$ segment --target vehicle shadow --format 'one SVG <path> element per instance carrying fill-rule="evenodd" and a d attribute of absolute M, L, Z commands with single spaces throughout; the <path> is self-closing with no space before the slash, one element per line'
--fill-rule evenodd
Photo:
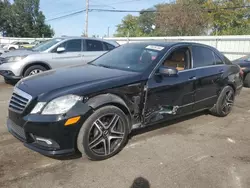
<path fill-rule="evenodd" d="M 140 177 L 136 178 L 133 182 L 133 184 L 129 187 L 132 188 L 150 188 L 150 184 L 148 180 L 142 177 Z"/>
<path fill-rule="evenodd" d="M 138 128 L 134 130 L 131 132 L 127 141 L 127 142 L 135 136 L 143 134 L 149 132 L 167 127 L 175 124 L 189 120 L 203 115 L 207 115 L 210 113 L 206 111 L 202 111 L 204 112 L 200 112 L 189 115 L 171 120 L 160 123 L 146 127 L 142 128 Z M 50 158 L 58 160 L 62 160 L 62 161 L 78 159 L 82 157 L 81 153 L 78 151 L 76 151 L 76 153 L 72 155 L 66 156 L 47 156 Z M 138 182 L 142 180 L 141 177 L 138 180 Z"/>
<path fill-rule="evenodd" d="M 77 151 L 76 152 L 76 153 L 71 155 L 63 156 L 45 156 L 51 158 L 52 159 L 64 161 L 78 159 L 82 157 L 81 153 Z"/>
<path fill-rule="evenodd" d="M 211 114 L 207 111 L 204 111 L 200 112 L 185 116 L 170 120 L 171 121 L 167 121 L 152 125 L 143 128 L 139 128 L 132 130 L 131 134 L 129 135 L 129 139 L 132 139 L 134 136 L 142 134 L 156 130 L 164 128 L 175 124 L 189 120 L 203 115 L 207 115 Z"/>

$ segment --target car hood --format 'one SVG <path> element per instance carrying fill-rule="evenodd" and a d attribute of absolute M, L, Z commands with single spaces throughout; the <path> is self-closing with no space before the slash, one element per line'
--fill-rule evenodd
<path fill-rule="evenodd" d="M 250 62 L 249 61 L 245 61 L 245 59 L 237 59 L 233 61 L 232 62 L 232 63 L 237 64 L 241 66 L 245 66 L 250 65 Z"/>
<path fill-rule="evenodd" d="M 19 50 L 10 51 L 3 54 L 1 57 L 6 58 L 16 56 L 24 56 L 32 54 L 35 54 L 40 53 L 35 51 L 23 49 L 19 49 Z"/>
<path fill-rule="evenodd" d="M 59 96 L 70 94 L 84 95 L 104 90 L 126 84 L 138 82 L 142 75 L 138 73 L 106 68 L 92 65 L 78 65 L 76 66 L 66 67 L 58 69 L 47 71 L 38 75 L 31 76 L 21 80 L 17 83 L 16 87 L 30 94 L 34 97 L 39 97 L 39 101 L 47 101 Z"/>

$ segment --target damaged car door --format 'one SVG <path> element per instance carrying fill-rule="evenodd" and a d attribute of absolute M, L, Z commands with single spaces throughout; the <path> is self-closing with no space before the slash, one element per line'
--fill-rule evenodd
<path fill-rule="evenodd" d="M 190 46 L 181 45 L 167 52 L 165 58 L 161 63 L 157 65 L 159 67 L 151 75 L 148 81 L 146 88 L 146 99 L 144 113 L 144 123 L 145 125 L 158 122 L 167 120 L 179 115 L 187 114 L 193 111 L 194 99 L 195 88 L 194 87 L 196 76 L 195 71 L 191 69 L 192 60 Z"/>

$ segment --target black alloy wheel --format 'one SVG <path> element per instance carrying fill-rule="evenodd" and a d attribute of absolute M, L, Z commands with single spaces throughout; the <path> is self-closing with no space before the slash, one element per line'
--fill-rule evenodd
<path fill-rule="evenodd" d="M 225 114 L 229 114 L 232 110 L 232 109 L 234 102 L 234 92 L 232 90 L 228 90 L 230 91 L 227 91 L 224 98 L 223 103 L 221 108 L 223 113 Z"/>
<path fill-rule="evenodd" d="M 222 90 L 220 94 L 214 107 L 210 110 L 212 113 L 213 114 L 220 117 L 224 117 L 228 115 L 232 110 L 234 103 L 235 97 L 235 93 L 234 89 L 230 86 L 225 86 Z"/>
<path fill-rule="evenodd" d="M 119 146 L 124 138 L 124 127 L 120 121 L 119 122 L 120 117 L 116 114 L 107 114 L 102 117 L 96 120 L 93 124 L 90 130 L 89 136 L 89 140 L 88 145 L 89 143 L 89 148 L 95 153 L 102 156 L 109 155 L 116 151 Z"/>
<path fill-rule="evenodd" d="M 78 136 L 77 143 L 79 151 L 83 154 L 86 154 L 89 159 L 96 160 L 101 160 L 106 159 L 116 154 L 123 148 L 126 143 L 128 135 L 128 121 L 126 116 L 123 111 L 116 107 L 112 106 L 107 106 L 99 109 L 86 120 L 81 129 Z"/>

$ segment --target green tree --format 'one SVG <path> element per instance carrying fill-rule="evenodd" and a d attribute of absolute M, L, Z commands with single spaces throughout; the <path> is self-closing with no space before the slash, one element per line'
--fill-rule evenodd
<path fill-rule="evenodd" d="M 128 15 L 124 17 L 121 24 L 117 25 L 117 30 L 115 36 L 120 37 L 130 36 L 131 37 L 141 36 L 143 34 L 138 24 L 138 17 L 130 14 L 128 14 Z"/>
<path fill-rule="evenodd" d="M 175 3 L 165 4 L 160 4 L 157 8 L 156 25 L 160 34 L 160 35 L 171 36 L 184 36 L 201 35 L 205 34 L 208 26 L 208 18 L 206 13 L 202 7 L 202 5 L 203 1 L 193 0 L 180 0 Z"/>
<path fill-rule="evenodd" d="M 236 7 L 243 7 L 249 5 L 249 0 L 248 1 L 244 0 L 230 0 L 232 1 L 224 0 L 219 0 L 211 1 L 213 0 L 208 0 L 205 4 L 206 8 L 210 10 L 210 14 L 209 14 L 211 22 L 210 23 L 210 27 L 212 31 L 211 34 L 214 35 L 243 35 L 250 34 L 250 9 L 248 8 L 233 8 Z"/>
<path fill-rule="evenodd" d="M 155 23 L 155 17 L 156 13 L 150 11 L 155 10 L 153 9 L 147 9 L 141 11 L 139 16 L 128 15 L 123 18 L 122 23 L 117 26 L 117 28 L 115 36 L 120 37 L 124 37 L 128 36 L 133 37 L 137 37 L 154 36 L 155 28 L 154 29 Z"/>
<path fill-rule="evenodd" d="M 7 36 L 18 37 L 51 37 L 55 34 L 53 30 L 50 26 L 45 23 L 45 17 L 41 11 L 39 9 L 40 0 L 15 0 L 11 6 L 8 6 L 7 11 L 5 11 L 5 24 L 3 29 L 1 29 L 7 31 Z"/>
<path fill-rule="evenodd" d="M 7 1 L 9 0 L 3 0 L 5 1 L 0 1 L 0 32 L 5 32 L 3 33 L 7 32 L 10 28 L 7 21 L 8 16 L 7 16 L 9 12 L 11 4 Z"/>
<path fill-rule="evenodd" d="M 138 26 L 139 26 L 141 31 L 142 31 L 144 36 L 152 36 L 156 35 L 156 23 L 155 21 L 156 17 L 156 13 L 152 11 L 155 11 L 155 8 L 150 8 L 152 9 L 143 10 L 140 12 L 140 16 L 138 18 Z"/>

